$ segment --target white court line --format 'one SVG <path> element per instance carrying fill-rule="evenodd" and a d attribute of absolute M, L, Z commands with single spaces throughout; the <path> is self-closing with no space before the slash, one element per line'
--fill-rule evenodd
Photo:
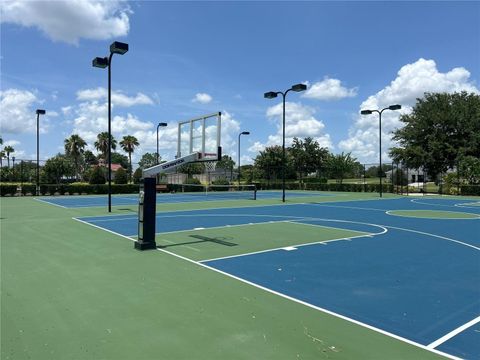
<path fill-rule="evenodd" d="M 200 262 L 195 261 L 163 249 L 156 249 L 160 251 L 196 265 L 203 267 L 252 286 L 275 295 L 311 308 L 341 319 L 376 332 L 417 347 L 443 356 L 455 360 L 460 360 L 462 359 L 438 350 L 434 349 L 413 341 L 394 334 L 359 321 L 323 308 L 298 299 L 265 287 L 236 276 L 215 268 L 209 266 Z"/>
<path fill-rule="evenodd" d="M 136 240 L 129 237 L 119 233 L 113 231 L 99 226 L 93 224 L 79 219 L 74 217 L 72 217 L 72 219 L 77 221 L 102 230 L 110 233 L 116 235 L 120 236 L 127 239 L 131 241 L 135 241 Z"/>
<path fill-rule="evenodd" d="M 476 220 L 480 219 L 480 214 L 477 214 L 459 211 L 437 210 L 427 210 L 407 209 L 398 209 L 394 210 L 391 210 L 385 211 L 386 214 L 391 216 L 404 217 L 421 219 L 438 220 Z M 413 211 L 419 212 L 428 211 L 433 211 L 449 213 L 460 214 L 464 214 L 473 215 L 477 217 L 469 218 L 450 218 L 444 217 L 446 218 L 434 217 L 415 216 L 413 215 L 402 215 L 391 213 L 396 211 L 404 212 Z"/>
<path fill-rule="evenodd" d="M 443 356 L 455 360 L 462 360 L 462 359 L 435 349 L 434 349 L 413 341 L 383 330 L 361 322 L 345 316 L 317 306 L 289 296 L 275 291 L 241 278 L 214 268 L 204 264 L 176 254 L 161 248 L 157 248 L 157 250 L 189 262 L 224 275 L 276 295 L 311 308 L 315 309 L 330 315 L 355 324 L 360 326 L 409 344 L 423 349 Z M 127 239 L 131 241 L 135 241 L 134 239 L 107 229 L 95 225 L 73 217 L 72 219 L 88 225 Z"/>
<path fill-rule="evenodd" d="M 470 244 L 462 242 L 458 240 L 453 239 L 442 236 L 424 232 L 419 231 L 415 230 L 396 227 L 388 225 L 384 225 L 385 227 L 400 230 L 404 230 L 402 231 L 417 233 L 442 239 L 445 240 L 460 244 L 464 246 L 470 247 L 476 250 L 480 251 L 480 248 Z"/>
<path fill-rule="evenodd" d="M 62 206 L 45 200 L 37 198 L 34 198 L 34 200 L 45 203 L 47 204 L 56 206 L 61 208 L 68 209 L 68 207 Z"/>
<path fill-rule="evenodd" d="M 438 339 L 427 346 L 427 348 L 433 349 L 437 347 L 452 338 L 465 330 L 470 327 L 480 322 L 480 316 L 478 316 L 478 317 L 457 328 Z"/>
<path fill-rule="evenodd" d="M 384 231 L 377 233 L 370 233 L 364 232 L 364 234 L 354 236 L 328 240 L 322 241 L 304 243 L 292 246 L 297 248 L 302 247 L 313 245 L 322 244 L 326 245 L 327 243 L 339 241 L 349 241 L 352 239 L 375 236 L 384 234 L 389 230 L 379 225 L 368 224 L 374 226 L 381 227 Z M 285 249 L 285 245 L 281 247 L 273 248 L 262 250 L 246 253 L 215 258 L 198 261 L 201 263 L 206 262 L 226 259 L 235 258 L 263 253 L 271 252 Z M 317 225 L 305 223 L 297 222 L 301 220 L 291 221 L 290 220 L 278 221 L 280 222 L 291 223 L 308 226 L 327 228 L 334 229 L 340 229 L 329 226 Z M 343 222 L 363 224 L 367 224 L 368 223 L 362 223 L 338 220 L 338 222 Z M 361 231 L 352 230 L 348 229 L 342 229 L 360 233 Z M 313 221 L 308 218 L 304 218 L 303 221 Z M 321 219 L 317 220 L 326 221 Z"/>
<path fill-rule="evenodd" d="M 452 205 L 442 204 L 433 203 L 423 202 L 419 200 L 415 199 L 414 199 L 409 200 L 413 203 L 424 205 L 434 206 L 449 207 L 453 208 L 454 207 L 469 208 L 476 209 L 480 209 L 478 206 L 468 206 L 469 204 L 473 204 L 477 202 L 461 203 L 456 203 Z M 441 200 L 459 200 L 457 199 L 438 199 Z"/>

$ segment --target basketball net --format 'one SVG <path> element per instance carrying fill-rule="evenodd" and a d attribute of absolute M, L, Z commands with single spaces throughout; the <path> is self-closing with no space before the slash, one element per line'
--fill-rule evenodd
<path fill-rule="evenodd" d="M 208 173 L 215 171 L 216 166 L 217 162 L 215 161 L 206 161 L 204 164 L 206 169 Z"/>

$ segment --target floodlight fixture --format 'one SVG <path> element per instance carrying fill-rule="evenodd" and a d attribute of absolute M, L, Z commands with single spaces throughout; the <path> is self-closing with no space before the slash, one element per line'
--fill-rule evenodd
<path fill-rule="evenodd" d="M 271 91 L 271 92 L 264 93 L 264 98 L 271 99 L 276 98 L 278 96 L 277 92 L 275 92 Z"/>
<path fill-rule="evenodd" d="M 401 109 L 401 105 L 397 104 L 395 105 L 391 105 L 387 108 L 390 110 L 397 110 Z"/>
<path fill-rule="evenodd" d="M 47 112 L 43 109 L 38 109 L 36 110 L 37 120 L 36 118 L 37 132 L 36 136 L 37 144 L 37 152 L 36 156 L 37 154 L 36 179 L 36 195 L 39 196 L 40 194 L 40 182 L 39 161 L 39 116 L 41 115 L 45 115 L 46 113 Z"/>
<path fill-rule="evenodd" d="M 93 59 L 92 64 L 93 67 L 102 68 L 106 68 L 109 64 L 108 58 L 106 57 L 95 57 L 97 58 Z"/>
<path fill-rule="evenodd" d="M 304 84 L 300 84 L 302 83 L 294 85 L 293 85 L 291 89 L 292 91 L 299 92 L 305 91 L 307 88 L 308 87 Z"/>
<path fill-rule="evenodd" d="M 113 53 L 122 55 L 129 51 L 129 44 L 116 41 L 110 45 L 110 52 Z"/>
<path fill-rule="evenodd" d="M 281 93 L 283 100 L 283 115 L 282 117 L 283 123 L 282 150 L 282 202 L 285 202 L 285 176 L 286 178 L 285 172 L 286 162 L 285 139 L 285 118 L 286 96 L 289 91 L 293 91 L 298 92 L 304 91 L 307 89 L 307 85 L 299 83 L 301 84 L 296 84 L 287 90 L 283 92 L 275 92 L 271 91 L 271 92 L 264 93 L 264 98 L 270 99 L 275 98 Z"/>
<path fill-rule="evenodd" d="M 110 45 L 110 53 L 109 57 L 96 57 L 92 62 L 93 67 L 102 68 L 108 68 L 108 155 L 108 173 L 107 171 L 108 179 L 108 211 L 111 212 L 112 203 L 111 194 L 111 182 L 112 178 L 111 169 L 111 149 L 112 145 L 111 124 L 111 68 L 112 58 L 114 54 L 124 55 L 129 49 L 128 44 L 116 41 Z"/>
<path fill-rule="evenodd" d="M 250 135 L 250 132 L 246 131 L 245 131 L 240 134 L 242 135 Z"/>
<path fill-rule="evenodd" d="M 371 110 L 361 110 L 361 115 L 369 115 L 373 113 L 373 111 Z"/>
<path fill-rule="evenodd" d="M 382 196 L 383 191 L 382 186 L 382 142 L 381 133 L 382 135 L 381 127 L 381 123 L 382 115 L 383 111 L 388 110 L 397 110 L 401 109 L 401 105 L 397 104 L 395 104 L 384 108 L 380 110 L 361 110 L 361 115 L 369 115 L 375 112 L 379 114 L 379 183 L 380 185 L 379 190 L 379 194 L 381 198 Z"/>

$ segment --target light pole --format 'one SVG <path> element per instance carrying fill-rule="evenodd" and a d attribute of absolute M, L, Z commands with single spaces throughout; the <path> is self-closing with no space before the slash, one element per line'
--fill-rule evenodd
<path fill-rule="evenodd" d="M 108 211 L 111 212 L 111 61 L 114 54 L 118 54 L 122 55 L 126 53 L 129 48 L 128 44 L 120 42 L 114 41 L 110 46 L 110 56 L 102 58 L 97 56 L 92 62 L 93 67 L 103 68 L 108 67 Z"/>
<path fill-rule="evenodd" d="M 379 177 L 380 185 L 379 194 L 381 198 L 382 196 L 383 191 L 382 188 L 382 156 L 381 135 L 381 120 L 383 111 L 388 110 L 397 110 L 401 109 L 401 105 L 395 104 L 397 105 L 391 105 L 381 110 L 361 110 L 361 115 L 369 115 L 375 112 L 379 114 Z"/>
<path fill-rule="evenodd" d="M 240 187 L 240 172 L 241 174 L 240 165 L 240 141 L 241 135 L 250 135 L 250 132 L 246 131 L 242 131 L 244 132 L 239 133 L 238 138 L 238 184 Z"/>
<path fill-rule="evenodd" d="M 36 177 L 36 195 L 39 196 L 40 194 L 40 189 L 39 170 L 39 116 L 41 115 L 45 115 L 46 111 L 42 109 L 38 109 L 36 110 L 37 118 L 37 158 Z"/>
<path fill-rule="evenodd" d="M 285 170 L 286 166 L 285 145 L 285 102 L 286 96 L 289 91 L 293 91 L 298 92 L 305 91 L 308 87 L 304 84 L 296 84 L 289 89 L 284 92 L 279 92 L 271 91 L 264 94 L 264 98 L 271 99 L 276 98 L 280 93 L 283 98 L 283 134 L 282 139 L 283 137 L 282 148 L 282 202 L 285 202 Z"/>
<path fill-rule="evenodd" d="M 159 128 L 162 127 L 166 127 L 167 125 L 167 123 L 161 122 L 157 125 L 157 140 L 156 157 L 156 163 L 158 166 L 159 162 Z"/>

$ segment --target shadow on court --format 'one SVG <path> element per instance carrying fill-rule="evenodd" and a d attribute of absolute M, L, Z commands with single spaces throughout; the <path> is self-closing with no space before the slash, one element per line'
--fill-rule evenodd
<path fill-rule="evenodd" d="M 189 245 L 203 243 L 208 243 L 206 242 L 214 243 L 230 247 L 239 245 L 236 243 L 226 241 L 227 237 L 217 237 L 213 238 L 200 235 L 189 235 L 190 238 L 200 239 L 196 241 L 191 241 L 173 244 L 167 245 L 158 245 L 157 248 L 166 248 L 178 246 Z"/>

